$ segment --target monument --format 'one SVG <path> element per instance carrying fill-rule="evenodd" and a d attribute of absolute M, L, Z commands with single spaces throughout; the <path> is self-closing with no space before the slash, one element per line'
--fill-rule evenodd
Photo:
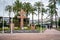
<path fill-rule="evenodd" d="M 35 25 L 33 24 L 31 24 L 31 30 L 35 30 Z"/>
<path fill-rule="evenodd" d="M 24 29 L 24 20 L 23 22 L 24 18 L 28 18 L 26 17 L 26 13 L 22 8 L 20 12 L 19 10 L 19 15 L 21 15 L 17 17 L 20 18 L 21 22 L 20 20 L 20 28 L 23 29 Z"/>

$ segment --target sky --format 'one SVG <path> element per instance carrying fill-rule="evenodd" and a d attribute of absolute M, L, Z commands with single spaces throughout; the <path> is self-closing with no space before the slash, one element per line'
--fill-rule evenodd
<path fill-rule="evenodd" d="M 16 1 L 14 0 L 0 0 L 0 16 L 8 17 L 9 15 L 8 16 L 8 11 L 5 11 L 5 7 L 8 5 L 14 5 L 12 4 Z M 45 9 L 48 4 L 48 0 L 19 0 L 22 2 L 29 2 L 33 5 L 35 2 L 42 1 L 45 6 Z M 60 6 L 57 5 L 58 11 L 58 15 L 60 15 L 60 12 L 59 14 L 60 10 Z M 38 18 L 35 14 L 34 16 L 34 20 L 37 20 Z M 32 20 L 32 16 L 31 13 L 28 17 L 31 19 L 29 20 Z M 14 17 L 14 13 L 12 11 L 11 13 L 11 17 Z M 47 16 L 47 14 L 44 14 L 44 18 L 48 17 Z M 41 13 L 40 15 L 40 20 L 41 18 Z M 37 13 L 37 12 L 36 11 L 36 13 Z"/>

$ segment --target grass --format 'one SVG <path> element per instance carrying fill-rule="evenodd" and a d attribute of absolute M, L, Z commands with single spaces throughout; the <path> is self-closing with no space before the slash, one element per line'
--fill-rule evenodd
<path fill-rule="evenodd" d="M 5 28 L 4 26 L 4 30 L 10 30 L 10 28 L 6 27 Z M 1 28 L 0 29 L 1 32 L 3 29 Z"/>
<path fill-rule="evenodd" d="M 21 28 L 19 27 L 14 27 L 14 30 L 21 30 Z M 24 27 L 24 30 L 30 30 L 30 28 L 28 27 Z"/>
<path fill-rule="evenodd" d="M 41 31 L 45 31 L 46 29 L 47 28 L 37 27 L 36 30 Z"/>
<path fill-rule="evenodd" d="M 4 30 L 10 30 L 10 28 L 8 27 L 4 27 Z"/>
<path fill-rule="evenodd" d="M 2 28 L 0 28 L 0 31 L 2 31 Z"/>
<path fill-rule="evenodd" d="M 18 27 L 14 27 L 14 30 L 20 30 L 22 28 Z"/>

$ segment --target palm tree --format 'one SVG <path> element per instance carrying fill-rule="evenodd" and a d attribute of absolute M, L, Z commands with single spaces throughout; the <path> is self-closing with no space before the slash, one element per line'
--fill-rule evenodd
<path fill-rule="evenodd" d="M 16 17 L 21 15 L 19 13 L 23 7 L 22 1 L 21 3 L 19 0 L 16 0 L 13 5 L 13 11 L 15 14 L 14 20 L 15 26 L 20 26 L 20 23 L 18 18 Z M 19 24 L 16 24 L 17 23 Z M 21 29 L 22 29 L 22 28 L 21 27 Z"/>
<path fill-rule="evenodd" d="M 12 10 L 12 6 L 11 5 L 7 5 L 5 9 L 5 10 L 9 12 L 9 27 L 10 25 L 10 15 Z"/>
<path fill-rule="evenodd" d="M 54 0 L 54 7 L 55 19 L 56 29 L 57 27 L 57 18 L 58 14 L 57 16 L 56 5 L 56 0 Z"/>
<path fill-rule="evenodd" d="M 41 16 L 41 20 L 42 28 L 43 30 L 43 19 L 44 13 L 48 12 L 47 11 L 42 4 L 41 10 L 42 8 L 41 13 L 42 11 Z"/>
<path fill-rule="evenodd" d="M 28 17 L 29 11 L 30 13 L 31 5 L 28 1 L 27 3 L 23 2 L 25 3 L 19 2 L 19 0 L 16 0 L 14 4 L 13 5 L 13 12 L 16 13 L 18 13 L 15 15 L 18 15 L 19 10 L 20 12 L 22 8 L 26 13 L 26 17 Z M 27 21 L 26 19 L 26 23 L 27 25 Z"/>
<path fill-rule="evenodd" d="M 35 2 L 34 6 L 35 6 L 38 12 L 38 26 L 39 24 L 39 18 L 40 8 L 42 5 L 42 3 L 40 2 Z"/>
<path fill-rule="evenodd" d="M 60 5 L 60 0 L 48 0 L 53 2 L 54 2 L 54 1 Z"/>
<path fill-rule="evenodd" d="M 60 0 L 57 0 L 57 2 L 60 6 Z"/>
<path fill-rule="evenodd" d="M 56 29 L 57 27 L 57 15 L 58 17 L 57 13 L 56 8 L 57 10 L 56 5 L 57 1 L 56 3 L 57 0 L 53 0 L 55 1 L 52 3 L 54 3 L 54 7 L 55 19 Z"/>
<path fill-rule="evenodd" d="M 31 11 L 30 11 L 32 14 L 32 24 L 34 24 L 34 20 L 33 22 L 34 18 L 33 20 L 34 14 L 38 15 L 35 13 L 36 9 L 33 5 L 31 8 Z"/>
<path fill-rule="evenodd" d="M 26 10 L 26 16 L 28 17 L 29 14 L 32 6 L 31 3 L 27 2 L 28 3 L 24 2 L 23 4 L 23 8 L 25 12 Z"/>
<path fill-rule="evenodd" d="M 56 8 L 57 10 L 56 6 L 57 0 L 50 0 L 51 3 L 53 3 L 53 11 L 55 15 L 55 19 L 56 29 L 57 27 L 57 15 L 58 17 L 57 13 Z M 58 0 L 58 1 L 59 1 L 60 0 Z"/>
<path fill-rule="evenodd" d="M 47 6 L 49 7 L 49 11 L 51 23 L 51 28 L 53 25 L 52 26 L 53 23 L 53 13 L 54 15 L 52 8 L 53 10 L 53 5 L 51 3 Z"/>
<path fill-rule="evenodd" d="M 26 3 L 25 1 L 23 4 L 23 8 L 26 13 L 26 17 L 28 18 L 28 16 L 30 13 L 30 12 L 32 5 L 28 2 Z M 29 20 L 26 20 L 26 26 L 28 24 L 27 21 Z"/>
<path fill-rule="evenodd" d="M 19 0 L 16 0 L 13 5 L 13 11 L 14 13 L 18 13 L 22 8 L 23 7 L 22 2 L 19 2 Z"/>

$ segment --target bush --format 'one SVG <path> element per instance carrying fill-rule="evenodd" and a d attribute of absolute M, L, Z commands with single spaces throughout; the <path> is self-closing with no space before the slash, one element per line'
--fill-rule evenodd
<path fill-rule="evenodd" d="M 38 26 L 38 24 L 35 26 L 40 27 L 42 25 L 39 24 Z"/>
<path fill-rule="evenodd" d="M 2 28 L 2 23 L 0 23 L 0 28 Z"/>
<path fill-rule="evenodd" d="M 60 29 L 60 17 L 58 23 Z"/>

